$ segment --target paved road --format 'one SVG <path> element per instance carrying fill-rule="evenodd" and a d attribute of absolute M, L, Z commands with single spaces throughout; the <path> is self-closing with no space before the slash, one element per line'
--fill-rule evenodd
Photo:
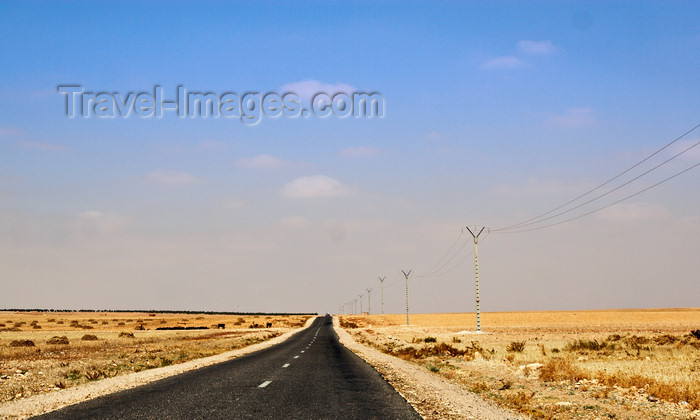
<path fill-rule="evenodd" d="M 333 330 L 331 316 L 317 318 L 311 327 L 291 337 L 281 344 L 226 362 L 160 380 L 152 383 L 71 406 L 35 418 L 44 419 L 374 419 L 420 419 L 419 415 L 373 368 L 339 343 L 337 335 Z"/>

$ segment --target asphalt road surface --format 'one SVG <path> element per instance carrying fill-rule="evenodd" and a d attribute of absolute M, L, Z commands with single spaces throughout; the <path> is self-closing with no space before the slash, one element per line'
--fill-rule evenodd
<path fill-rule="evenodd" d="M 421 419 L 415 411 L 380 375 L 377 371 L 341 344 L 332 326 L 331 316 L 317 318 L 311 327 L 294 335 L 283 343 L 230 361 L 188 372 L 64 408 L 35 418 L 42 419 L 362 419 Z"/>

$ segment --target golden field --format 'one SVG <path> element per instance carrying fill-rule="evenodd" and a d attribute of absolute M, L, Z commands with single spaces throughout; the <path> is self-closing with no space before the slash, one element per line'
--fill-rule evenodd
<path fill-rule="evenodd" d="M 406 314 L 376 315 L 340 315 L 340 322 L 355 338 L 384 352 L 417 363 L 442 376 L 503 405 L 535 417 L 548 418 L 700 418 L 700 338 L 690 333 L 700 328 L 700 308 L 673 309 L 569 311 L 481 313 L 482 333 L 475 333 L 476 321 L 475 314 L 410 314 L 410 325 L 406 326 Z"/>
<path fill-rule="evenodd" d="M 193 359 L 218 354 L 267 340 L 304 325 L 309 315 L 236 315 L 88 312 L 20 312 L 0 311 L 0 403 L 73 386 L 107 377 L 184 362 Z M 159 327 L 207 327 L 211 329 L 187 330 L 155 330 Z M 224 329 L 216 328 L 219 324 L 226 324 Z M 268 322 L 272 327 L 265 328 Z M 249 327 L 258 324 L 256 328 Z"/>

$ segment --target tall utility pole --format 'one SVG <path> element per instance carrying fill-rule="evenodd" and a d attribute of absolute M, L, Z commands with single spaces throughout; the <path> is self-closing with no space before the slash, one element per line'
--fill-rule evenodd
<path fill-rule="evenodd" d="M 356 314 L 357 314 L 357 298 L 355 298 L 354 301 L 354 309 L 353 313 Z"/>
<path fill-rule="evenodd" d="M 467 229 L 474 238 L 474 246 L 475 268 L 475 274 L 476 308 L 476 331 L 481 333 L 480 318 L 480 305 L 479 282 L 478 256 L 478 248 L 477 250 L 478 239 L 481 233 L 484 231 L 485 227 L 482 227 L 480 231 L 476 235 L 468 226 Z"/>
<path fill-rule="evenodd" d="M 359 294 L 360 304 L 360 314 L 364 313 L 363 312 L 362 307 L 362 297 L 365 295 L 363 294 Z"/>
<path fill-rule="evenodd" d="M 384 304 L 383 287 L 383 283 L 385 279 L 385 277 L 378 277 L 380 281 L 381 285 L 381 313 L 384 314 Z"/>
<path fill-rule="evenodd" d="M 368 314 L 371 314 L 371 294 L 370 294 L 372 289 L 370 287 L 369 289 L 365 289 L 367 290 L 368 298 Z"/>
<path fill-rule="evenodd" d="M 406 272 L 403 270 L 401 270 L 406 280 L 406 323 L 407 327 L 409 324 L 409 304 L 408 285 L 408 278 L 412 271 L 413 270 L 408 270 L 410 271 Z"/>

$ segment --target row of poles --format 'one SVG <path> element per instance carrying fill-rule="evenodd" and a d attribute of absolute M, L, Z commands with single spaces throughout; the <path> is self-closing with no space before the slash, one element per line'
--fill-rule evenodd
<path fill-rule="evenodd" d="M 466 228 L 472 236 L 474 240 L 475 276 L 476 317 L 476 331 L 481 333 L 480 309 L 479 274 L 478 261 L 478 251 L 477 247 L 479 237 L 485 229 L 483 226 L 476 234 L 477 228 L 472 231 L 469 226 Z M 354 299 L 340 306 L 339 313 L 345 313 L 350 312 L 357 315 L 358 297 L 359 303 L 360 314 L 364 313 L 362 303 L 362 299 L 365 293 L 361 293 Z M 409 295 L 408 280 L 412 270 L 407 271 L 402 269 L 401 271 L 405 278 L 406 310 L 406 325 L 410 325 L 409 318 Z M 384 314 L 384 296 L 383 285 L 386 277 L 378 277 L 381 285 L 381 314 Z M 368 300 L 368 309 L 367 313 L 371 314 L 371 294 L 372 288 L 366 289 Z M 346 311 L 346 307 L 350 307 L 350 311 Z"/>

